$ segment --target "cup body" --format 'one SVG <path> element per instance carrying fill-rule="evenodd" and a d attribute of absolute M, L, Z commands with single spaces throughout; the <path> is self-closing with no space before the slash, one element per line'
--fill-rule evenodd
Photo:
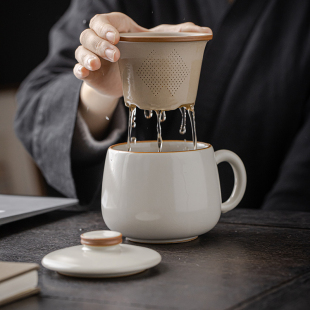
<path fill-rule="evenodd" d="M 193 105 L 195 103 L 204 51 L 207 41 L 171 42 L 136 42 L 120 41 L 117 46 L 120 51 L 119 67 L 123 85 L 123 94 L 126 105 L 133 105 L 145 110 L 173 110 L 183 106 Z"/>
<path fill-rule="evenodd" d="M 213 148 L 210 144 L 198 142 L 197 150 L 193 150 L 192 142 L 176 141 L 164 141 L 162 153 L 157 153 L 157 141 L 143 141 L 132 145 L 132 152 L 126 152 L 127 144 L 120 144 L 110 147 L 107 153 L 105 164 L 102 188 L 102 211 L 104 220 L 109 229 L 121 232 L 125 237 L 148 240 L 169 240 L 190 238 L 205 233 L 213 228 L 219 220 L 221 212 L 221 196 L 218 171 Z"/>

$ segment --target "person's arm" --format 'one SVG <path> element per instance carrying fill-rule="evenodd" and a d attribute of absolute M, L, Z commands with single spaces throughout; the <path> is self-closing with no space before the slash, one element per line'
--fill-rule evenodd
<path fill-rule="evenodd" d="M 76 147 L 72 153 L 73 137 L 76 131 L 83 137 L 93 138 L 88 134 L 88 129 L 78 112 L 80 100 L 80 90 L 83 82 L 75 77 L 72 71 L 76 63 L 75 56 L 75 50 L 79 45 L 80 34 L 88 27 L 88 23 L 97 12 L 103 13 L 118 9 L 118 0 L 95 2 L 90 5 L 90 1 L 72 1 L 68 10 L 51 30 L 49 38 L 49 54 L 45 61 L 29 75 L 20 87 L 17 97 L 18 106 L 15 121 L 15 129 L 16 133 L 41 170 L 47 182 L 53 187 L 66 196 L 71 197 L 78 197 L 84 204 L 91 200 L 91 197 L 82 197 L 76 188 L 78 181 L 74 179 L 74 171 L 73 162 L 77 163 L 80 158 L 93 157 L 98 160 L 99 155 L 102 162 L 108 145 L 115 144 L 126 129 L 120 122 L 113 122 L 118 119 L 125 120 L 117 114 L 110 118 L 108 131 L 105 136 L 106 144 L 96 145 L 96 153 L 92 150 L 88 153 L 87 149 Z M 124 107 L 116 108 L 116 113 L 124 115 Z M 95 173 L 102 176 L 102 170 Z M 77 121 L 77 114 L 80 121 Z M 88 158 L 88 162 L 93 160 Z"/>
<path fill-rule="evenodd" d="M 270 210 L 280 210 L 303 211 L 310 211 L 310 97 L 304 111 L 305 119 L 298 134 L 297 134 L 283 163 L 276 182 L 273 188 L 266 198 L 261 209 Z"/>
<path fill-rule="evenodd" d="M 101 94 L 87 84 L 83 83 L 81 88 L 80 95 L 80 101 L 78 109 L 80 113 L 87 125 L 89 130 L 94 138 L 97 140 L 102 140 L 107 130 L 115 110 L 120 98 Z"/>

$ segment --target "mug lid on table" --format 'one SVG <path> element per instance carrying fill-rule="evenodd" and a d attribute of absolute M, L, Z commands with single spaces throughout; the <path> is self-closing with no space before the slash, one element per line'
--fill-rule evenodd
<path fill-rule="evenodd" d="M 122 240 L 122 234 L 118 232 L 105 230 L 88 232 L 81 235 L 81 245 L 66 248 L 49 253 L 42 259 L 42 265 L 48 269 L 56 271 L 60 274 L 77 277 L 86 277 L 101 278 L 126 276 L 138 273 L 155 266 L 160 263 L 161 257 L 159 253 L 148 248 L 126 244 L 121 244 Z"/>

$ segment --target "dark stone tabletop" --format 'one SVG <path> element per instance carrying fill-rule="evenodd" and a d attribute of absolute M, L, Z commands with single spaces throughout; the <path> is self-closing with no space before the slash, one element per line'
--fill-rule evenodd
<path fill-rule="evenodd" d="M 268 211 L 237 209 L 222 216 L 219 224 L 211 231 L 188 243 L 164 245 L 142 245 L 160 252 L 163 260 L 158 266 L 134 276 L 110 279 L 84 279 L 67 277 L 46 269 L 41 265 L 39 272 L 39 280 L 40 294 L 4 306 L 3 310 L 14 309 L 69 309 L 114 309 L 227 309 L 310 309 L 310 214 L 284 211 Z M 51 251 L 79 244 L 81 233 L 93 230 L 106 229 L 100 212 L 77 213 L 66 211 L 55 211 L 50 213 L 0 226 L 0 261 L 33 262 L 40 264 L 43 257 Z"/>

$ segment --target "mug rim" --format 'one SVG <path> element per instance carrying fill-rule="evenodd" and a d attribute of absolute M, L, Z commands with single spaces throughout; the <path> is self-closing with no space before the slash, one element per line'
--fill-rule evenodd
<path fill-rule="evenodd" d="M 120 33 L 120 41 L 123 42 L 181 42 L 202 41 L 207 41 L 212 40 L 214 34 L 204 33 L 182 32 L 137 32 L 135 33 Z"/>
<path fill-rule="evenodd" d="M 192 152 L 205 150 L 211 148 L 212 146 L 210 143 L 202 142 L 197 141 L 197 145 L 199 143 L 205 145 L 206 147 L 194 150 L 189 150 L 162 152 L 140 152 L 130 151 L 118 150 L 114 149 L 114 147 L 122 145 L 127 145 L 127 142 L 124 142 L 116 144 L 111 145 L 108 149 L 109 151 L 110 149 L 118 152 L 122 152 L 132 154 L 164 154 L 173 153 Z M 136 141 L 136 143 L 144 143 L 157 142 L 157 140 L 145 140 L 141 141 Z M 182 140 L 163 140 L 163 142 L 185 142 Z M 186 141 L 189 142 L 193 142 L 191 141 Z"/>

